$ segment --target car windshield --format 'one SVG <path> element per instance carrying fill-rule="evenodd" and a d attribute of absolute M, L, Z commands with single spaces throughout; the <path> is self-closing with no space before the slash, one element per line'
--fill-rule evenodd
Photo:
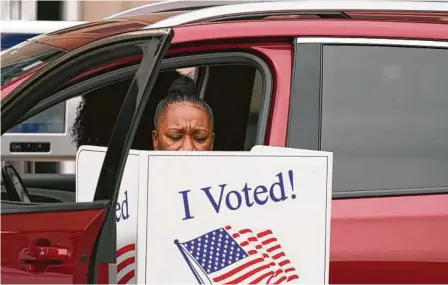
<path fill-rule="evenodd" d="M 65 52 L 52 46 L 39 43 L 35 41 L 27 41 L 11 48 L 5 51 L 1 54 L 1 87 L 2 87 L 20 77 L 40 67 L 46 63 Z"/>

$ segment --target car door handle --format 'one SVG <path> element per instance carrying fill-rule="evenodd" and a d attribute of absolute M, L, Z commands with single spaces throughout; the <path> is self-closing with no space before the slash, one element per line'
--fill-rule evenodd
<path fill-rule="evenodd" d="M 67 249 L 55 247 L 45 246 L 35 246 L 30 248 L 26 248 L 21 251 L 19 255 L 19 259 L 25 264 L 47 264 L 45 265 L 54 264 L 60 264 L 69 259 L 70 257 L 70 253 Z"/>

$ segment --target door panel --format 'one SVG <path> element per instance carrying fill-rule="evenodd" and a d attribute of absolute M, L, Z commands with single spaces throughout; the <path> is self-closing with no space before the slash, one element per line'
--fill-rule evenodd
<path fill-rule="evenodd" d="M 1 250 L 2 254 L 1 263 L 1 284 L 31 283 L 62 284 L 87 283 L 88 271 L 93 248 L 102 226 L 105 217 L 106 205 L 101 208 L 80 210 L 54 211 L 48 210 L 44 212 L 4 214 L 1 217 Z M 16 207 L 26 207 L 24 204 Z M 68 206 L 77 204 L 65 204 Z"/>
<path fill-rule="evenodd" d="M 448 196 L 446 192 L 446 158 L 446 144 L 440 137 L 446 134 L 446 123 L 446 73 L 440 70 L 445 68 L 447 42 L 364 38 L 305 38 L 297 38 L 293 85 L 288 130 L 288 147 L 332 151 L 335 159 L 334 169 L 330 257 L 330 284 L 446 284 L 448 280 L 446 272 L 448 267 Z"/>

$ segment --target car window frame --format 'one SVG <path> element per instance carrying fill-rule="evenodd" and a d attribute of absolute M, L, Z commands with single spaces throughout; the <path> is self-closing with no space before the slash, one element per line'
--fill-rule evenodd
<path fill-rule="evenodd" d="M 354 45 L 367 46 L 371 45 L 378 46 L 406 47 L 444 49 L 448 49 L 448 41 L 438 41 L 434 40 L 377 38 L 362 37 L 358 38 L 336 37 L 299 37 L 294 40 L 294 58 L 290 100 L 287 133 L 287 147 L 314 150 L 321 150 L 322 114 L 323 78 L 323 45 Z M 343 191 L 333 192 L 334 199 L 413 195 L 448 193 L 448 187 L 441 188 L 430 188 L 373 190 L 351 191 Z"/>
<path fill-rule="evenodd" d="M 161 71 L 184 68 L 194 65 L 202 66 L 215 65 L 238 64 L 247 64 L 257 69 L 260 73 L 262 77 L 262 96 L 260 106 L 260 111 L 257 128 L 256 144 L 265 144 L 268 134 L 269 118 L 274 89 L 274 85 L 272 72 L 268 65 L 262 58 L 247 52 L 233 51 L 228 51 L 224 52 L 203 52 L 196 54 L 184 55 L 180 54 L 163 59 L 161 63 Z M 43 100 L 25 114 L 19 121 L 19 123 L 54 106 L 63 102 L 77 97 L 89 92 L 93 89 L 102 87 L 118 81 L 126 80 L 133 76 L 138 66 L 132 65 L 102 74 L 82 82 L 76 84 L 58 92 Z"/>

